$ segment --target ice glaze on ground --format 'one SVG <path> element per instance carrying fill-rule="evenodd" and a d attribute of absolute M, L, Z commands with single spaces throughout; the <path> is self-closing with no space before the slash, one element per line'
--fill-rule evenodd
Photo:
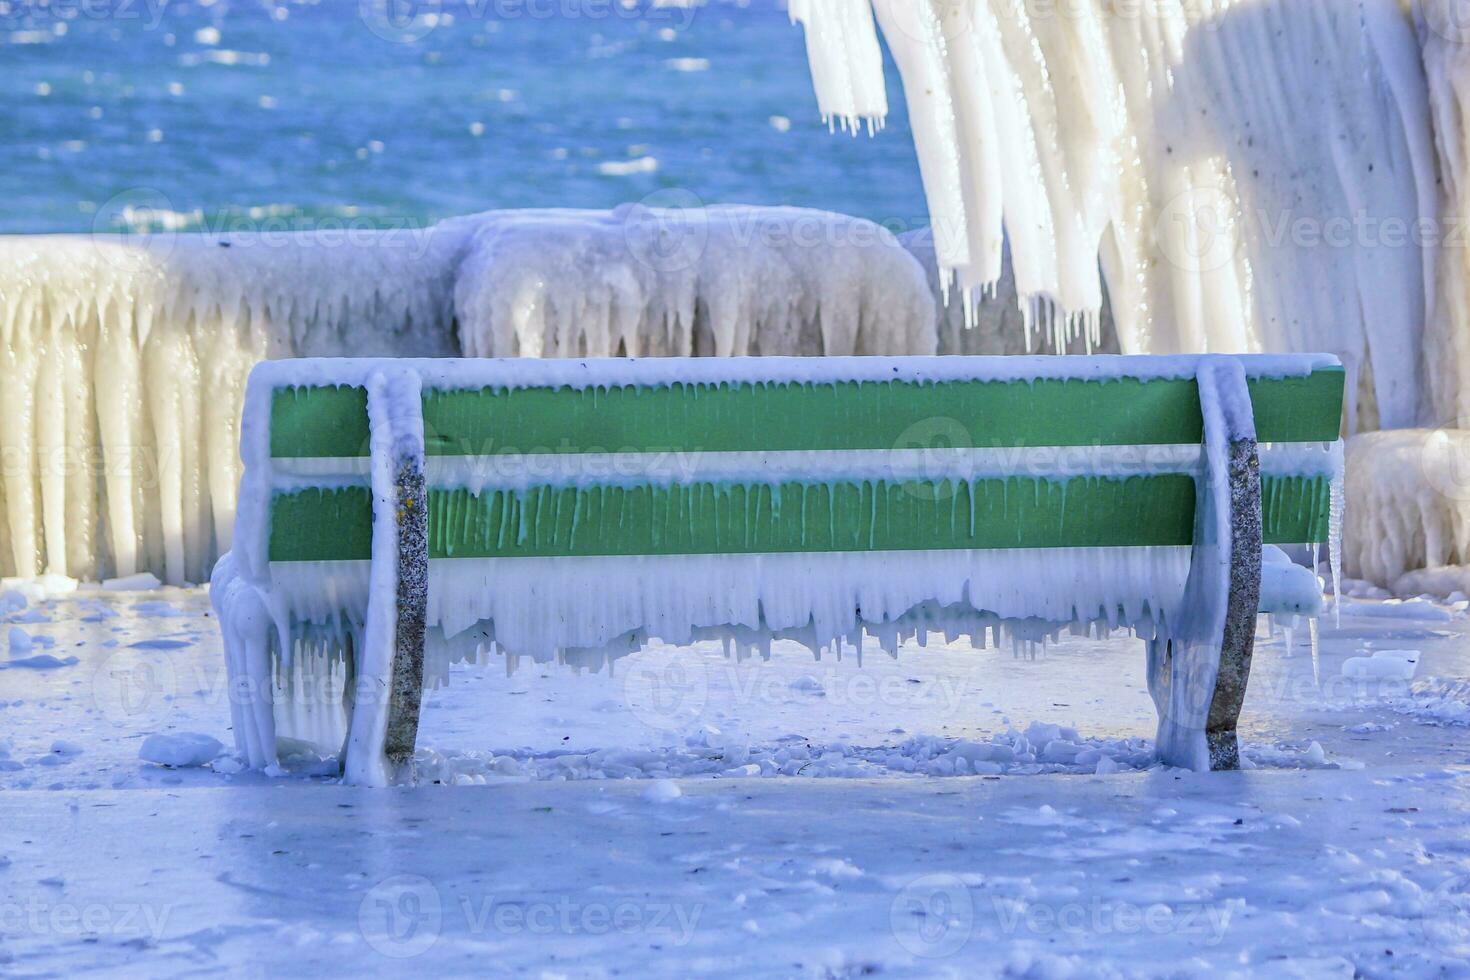
<path fill-rule="evenodd" d="M 620 663 L 614 677 L 456 668 L 452 687 L 432 693 L 424 718 L 417 789 L 371 792 L 335 786 L 324 763 L 302 754 L 277 778 L 244 771 L 228 750 L 207 767 L 167 768 L 138 759 L 148 736 L 210 736 L 232 746 L 220 643 L 202 590 L 97 591 L 25 603 L 7 597 L 0 683 L 0 972 L 28 975 L 123 970 L 153 976 L 231 970 L 259 973 L 481 971 L 543 975 L 1156 975 L 1212 971 L 1320 976 L 1470 971 L 1470 748 L 1470 621 L 1456 605 L 1347 600 L 1340 627 L 1324 621 L 1317 684 L 1305 633 L 1260 641 L 1243 728 L 1251 773 L 1195 775 L 1152 766 L 1148 741 L 1154 722 L 1139 641 L 1068 639 L 1035 660 L 941 646 L 817 663 L 793 647 L 769 663 L 731 664 L 714 648 L 656 649 Z M 1395 649 L 1421 652 L 1415 680 L 1344 678 L 1345 661 Z M 192 762 L 207 740 L 155 738 L 150 756 Z"/>

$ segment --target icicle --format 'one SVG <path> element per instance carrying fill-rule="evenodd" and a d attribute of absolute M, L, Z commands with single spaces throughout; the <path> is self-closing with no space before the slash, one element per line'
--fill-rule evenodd
<path fill-rule="evenodd" d="M 1412 20 L 1399 0 L 1303 0 L 1273 5 L 1268 16 L 1252 3 L 1161 0 L 1120 15 L 1102 0 L 1074 5 L 1066 15 L 1007 0 L 871 0 L 880 28 L 901 73 L 945 291 L 952 273 L 962 288 L 996 279 L 1003 247 L 1009 246 L 1028 348 L 1062 350 L 1078 330 L 1096 347 L 1088 322 L 1102 310 L 1104 273 L 1123 352 L 1337 351 L 1370 359 L 1378 419 L 1386 428 L 1416 424 L 1426 378 L 1441 420 L 1470 417 L 1470 304 L 1464 299 L 1464 250 L 1392 246 L 1360 236 L 1350 249 L 1322 249 L 1317 241 L 1281 242 L 1269 215 L 1304 214 L 1318 227 L 1355 227 L 1365 215 L 1438 224 L 1442 174 L 1452 218 L 1464 216 L 1464 96 L 1470 63 L 1462 38 L 1432 26 L 1456 21 L 1451 0 L 1424 0 L 1413 8 L 1426 21 L 1422 59 Z M 883 85 L 883 62 L 873 55 L 870 19 L 862 0 L 797 0 L 791 13 L 803 23 L 820 112 L 868 112 L 857 92 L 876 93 Z M 1433 316 L 1436 260 L 1443 256 L 1440 297 L 1447 316 Z M 1430 111 L 1444 130 L 1436 142 Z"/>
<path fill-rule="evenodd" d="M 233 234 L 227 249 L 211 234 L 109 240 L 106 236 L 0 236 L 0 324 L 5 358 L 0 403 L 9 421 L 0 438 L 8 459 L 0 521 L 0 572 L 31 577 L 47 570 L 83 577 L 152 570 L 173 584 L 201 580 L 232 539 L 239 481 L 240 421 L 246 373 L 260 359 L 312 355 L 465 356 L 695 354 L 694 321 L 706 315 L 719 354 L 931 354 L 937 351 L 934 301 L 922 266 L 882 227 L 859 219 L 799 209 L 717 207 L 689 212 L 630 207 L 611 212 L 502 212 L 451 220 L 418 232 L 363 232 L 330 249 L 304 235 L 298 241 Z M 657 249 L 670 237 L 692 246 L 667 260 Z M 823 247 L 811 247 L 807 229 L 818 229 Z"/>
<path fill-rule="evenodd" d="M 1318 634 L 1318 620 L 1314 617 L 1310 617 L 1308 621 L 1312 668 L 1313 668 L 1314 685 L 1320 688 L 1321 683 Z"/>
<path fill-rule="evenodd" d="M 1340 628 L 1341 624 L 1342 564 L 1342 543 L 1344 516 L 1344 486 L 1345 482 L 1343 457 L 1344 449 L 1341 445 L 1334 447 L 1337 470 L 1332 478 L 1330 488 L 1329 536 L 1329 557 L 1333 591 L 1334 624 Z"/>

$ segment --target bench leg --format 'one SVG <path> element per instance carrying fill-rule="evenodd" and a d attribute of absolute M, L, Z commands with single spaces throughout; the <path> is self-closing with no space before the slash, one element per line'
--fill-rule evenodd
<path fill-rule="evenodd" d="M 1241 766 L 1236 730 L 1249 678 L 1260 595 L 1262 536 L 1261 487 L 1258 452 L 1246 379 L 1238 362 L 1224 358 L 1203 364 L 1198 377 L 1205 425 L 1206 466 L 1200 480 L 1193 554 L 1183 603 L 1160 637 L 1148 643 L 1149 688 L 1159 713 L 1158 748 L 1160 759 L 1169 765 L 1198 770 L 1233 770 Z"/>
<path fill-rule="evenodd" d="M 427 509 L 425 477 L 422 465 L 416 458 L 406 457 L 399 460 L 396 472 L 396 506 L 398 530 L 397 615 L 389 710 L 384 753 L 393 765 L 402 765 L 410 761 L 414 754 L 422 700 L 428 584 Z"/>
<path fill-rule="evenodd" d="M 383 786 L 402 778 L 415 750 L 423 685 L 428 573 L 427 512 L 421 393 L 417 376 L 409 371 L 387 371 L 370 376 L 367 387 L 371 445 L 371 481 L 374 519 L 369 594 L 361 646 L 355 650 L 354 696 L 344 761 L 344 780 L 358 785 Z"/>
<path fill-rule="evenodd" d="M 1252 661 L 1261 585 L 1262 537 L 1261 481 L 1257 444 L 1254 438 L 1231 436 L 1228 459 L 1231 549 L 1226 609 L 1218 671 L 1206 728 L 1211 770 L 1235 770 L 1240 768 L 1237 723 L 1244 702 Z"/>

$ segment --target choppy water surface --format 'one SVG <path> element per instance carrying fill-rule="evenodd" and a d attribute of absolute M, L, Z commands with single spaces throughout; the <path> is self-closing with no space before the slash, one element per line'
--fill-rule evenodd
<path fill-rule="evenodd" d="M 776 2 L 625 8 L 612 0 L 461 0 L 457 3 L 329 0 L 317 4 L 71 0 L 0 2 L 0 232 L 113 230 L 131 220 L 191 229 L 308 227 L 327 218 L 379 225 L 418 224 L 480 209 L 532 206 L 609 207 L 663 190 L 709 202 L 792 204 L 848 212 L 905 227 L 926 223 L 920 183 L 895 72 L 890 73 L 893 118 L 877 139 L 831 136 L 818 117 L 799 31 Z"/>

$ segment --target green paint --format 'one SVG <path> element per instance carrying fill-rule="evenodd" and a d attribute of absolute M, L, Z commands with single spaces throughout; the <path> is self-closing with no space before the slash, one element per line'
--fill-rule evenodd
<path fill-rule="evenodd" d="M 440 558 L 601 556 L 896 551 L 1190 544 L 1196 495 L 1191 477 L 1173 474 L 1120 480 L 1087 478 L 1058 482 L 1021 478 L 967 482 L 852 483 L 712 484 L 588 488 L 540 487 L 524 491 L 488 491 L 478 497 L 464 490 L 436 491 L 430 498 L 430 556 Z"/>
<path fill-rule="evenodd" d="M 1119 479 L 1077 478 L 1066 481 L 1015 478 L 964 483 L 924 481 L 761 485 L 707 483 L 668 487 L 538 487 L 523 491 L 488 490 L 478 497 L 464 489 L 435 489 L 429 493 L 430 556 L 435 558 L 881 551 L 1183 545 L 1192 543 L 1195 500 L 1194 479 L 1181 473 Z M 270 556 L 275 561 L 364 560 L 371 556 L 371 497 L 366 487 L 278 494 L 273 505 Z M 1329 483 L 1325 478 L 1266 478 L 1262 481 L 1265 543 L 1286 544 L 1327 541 Z"/>
<path fill-rule="evenodd" d="M 271 561 L 310 561 L 365 560 L 371 557 L 372 531 L 372 500 L 370 490 L 364 486 L 335 489 L 308 489 L 290 493 L 279 493 L 272 499 L 269 553 Z"/>
<path fill-rule="evenodd" d="M 1122 378 L 1108 383 L 1051 380 L 1017 383 L 967 381 L 938 384 L 850 382 L 816 384 L 631 386 L 607 389 L 536 388 L 426 391 L 424 407 L 428 452 L 432 455 L 472 455 L 498 452 L 795 451 L 1198 443 L 1202 426 L 1193 382 L 1147 382 Z"/>
<path fill-rule="evenodd" d="M 276 389 L 272 398 L 270 442 L 272 458 L 364 457 L 370 455 L 369 429 L 366 388 L 345 386 Z"/>
<path fill-rule="evenodd" d="M 1193 379 L 1123 379 L 1108 380 L 967 381 L 930 384 L 899 382 L 847 382 L 816 384 L 676 384 L 668 387 L 562 388 L 426 390 L 423 397 L 428 455 L 467 455 L 517 452 L 792 451 L 1053 446 L 1198 444 L 1203 438 L 1197 384 Z M 365 390 L 340 387 L 278 389 L 272 411 L 272 454 L 278 457 L 357 457 L 369 454 Z M 1260 442 L 1335 441 L 1339 434 L 1344 376 L 1341 369 L 1325 369 L 1303 378 L 1262 378 L 1249 381 Z"/>
<path fill-rule="evenodd" d="M 927 384 L 893 382 L 645 387 L 427 390 L 423 399 L 428 454 L 456 456 L 505 452 L 794 451 L 1063 446 L 1197 444 L 1204 438 L 1197 383 L 1192 379 L 1121 379 L 1102 381 L 1048 379 L 1025 382 L 968 381 Z M 1338 369 L 1302 377 L 1250 381 L 1260 442 L 1335 441 L 1339 434 L 1343 372 Z"/>
<path fill-rule="evenodd" d="M 1330 480 L 1322 477 L 1266 477 L 1262 481 L 1263 539 L 1265 544 L 1281 544 L 1326 543 L 1329 539 L 1331 488 Z"/>
<path fill-rule="evenodd" d="M 1344 401 L 1345 373 L 1341 367 L 1318 370 L 1307 376 L 1280 378 L 1254 378 L 1247 381 L 1256 422 L 1258 443 L 1299 442 L 1333 442 L 1341 438 L 1342 417 Z"/>

